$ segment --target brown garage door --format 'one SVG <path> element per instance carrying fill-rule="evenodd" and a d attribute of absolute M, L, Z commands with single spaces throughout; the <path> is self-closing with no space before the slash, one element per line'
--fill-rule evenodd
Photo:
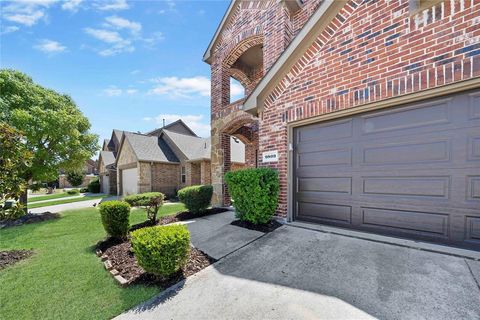
<path fill-rule="evenodd" d="M 294 129 L 294 219 L 328 224 L 386 234 L 453 244 L 480 249 L 480 92 L 476 91 L 436 99 L 420 103 L 363 114 L 330 122 L 323 122 Z"/>

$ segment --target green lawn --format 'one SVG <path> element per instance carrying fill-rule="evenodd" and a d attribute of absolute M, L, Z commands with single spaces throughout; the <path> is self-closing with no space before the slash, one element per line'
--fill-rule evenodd
<path fill-rule="evenodd" d="M 162 290 L 157 287 L 133 286 L 126 288 L 121 288 L 105 269 L 99 258 L 95 256 L 94 245 L 105 236 L 98 210 L 93 208 L 63 212 L 61 219 L 0 230 L 0 250 L 19 249 L 34 249 L 34 256 L 0 272 L 0 319 L 109 319 L 153 296 Z M 185 209 L 182 204 L 162 206 L 159 216 L 177 213 Z M 144 210 L 132 210 L 131 225 L 147 220 Z"/>
<path fill-rule="evenodd" d="M 107 195 L 103 195 L 99 196 L 88 196 L 69 199 L 62 199 L 44 202 L 38 203 L 37 202 L 29 203 L 27 204 L 28 209 L 38 208 L 43 207 L 61 204 L 71 203 L 75 202 L 91 200 L 99 199 L 104 198 L 109 196 Z"/>
<path fill-rule="evenodd" d="M 80 196 L 78 195 L 70 195 L 67 193 L 57 193 L 59 194 L 54 194 L 42 196 L 30 197 L 28 198 L 28 202 L 31 203 L 39 201 L 47 200 L 51 200 L 56 199 L 67 197 Z"/>

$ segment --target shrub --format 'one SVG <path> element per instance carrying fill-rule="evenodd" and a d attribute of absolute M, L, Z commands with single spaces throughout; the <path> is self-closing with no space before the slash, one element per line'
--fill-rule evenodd
<path fill-rule="evenodd" d="M 89 191 L 88 188 L 81 188 L 80 191 L 81 193 L 85 193 Z"/>
<path fill-rule="evenodd" d="M 279 181 L 277 171 L 267 168 L 255 168 L 253 169 L 246 169 L 226 173 L 225 178 L 229 192 L 234 201 L 233 204 L 236 210 L 236 215 L 240 220 L 250 222 L 256 224 L 263 224 L 268 222 L 274 214 L 277 207 L 279 188 Z"/>
<path fill-rule="evenodd" d="M 72 195 L 77 195 L 81 192 L 80 191 L 79 189 L 71 189 L 67 191 L 67 194 Z"/>
<path fill-rule="evenodd" d="M 74 171 L 72 172 L 68 172 L 66 176 L 67 181 L 74 187 L 76 187 L 82 184 L 84 178 L 84 174 L 80 172 L 76 172 Z"/>
<path fill-rule="evenodd" d="M 137 194 L 124 197 L 124 200 L 132 206 L 143 207 L 146 209 L 147 219 L 150 220 L 151 224 L 154 225 L 157 219 L 157 214 L 160 208 L 163 204 L 164 196 L 161 192 L 149 192 L 147 193 Z"/>
<path fill-rule="evenodd" d="M 208 208 L 211 202 L 213 191 L 213 187 L 210 185 L 199 185 L 195 186 L 191 186 L 181 189 L 178 193 L 179 200 L 184 203 L 188 210 L 196 214 L 203 212 Z"/>
<path fill-rule="evenodd" d="M 3 220 L 15 220 L 25 215 L 26 213 L 22 204 L 13 200 L 9 200 L 11 201 L 5 201 L 4 203 L 0 203 L 0 221 Z"/>
<path fill-rule="evenodd" d="M 88 191 L 92 193 L 100 193 L 100 183 L 98 178 L 91 180 L 88 185 Z"/>
<path fill-rule="evenodd" d="M 99 207 L 101 216 L 102 223 L 106 232 L 112 237 L 121 239 L 125 238 L 128 233 L 129 227 L 129 220 L 130 206 L 128 203 L 114 200 L 115 201 L 108 201 L 101 203 Z"/>
<path fill-rule="evenodd" d="M 136 230 L 131 233 L 131 242 L 133 251 L 139 265 L 149 273 L 166 277 L 173 274 L 186 264 L 189 255 L 190 247 L 190 234 L 186 226 L 180 225 L 171 225 L 169 226 L 161 226 L 149 227 Z"/>

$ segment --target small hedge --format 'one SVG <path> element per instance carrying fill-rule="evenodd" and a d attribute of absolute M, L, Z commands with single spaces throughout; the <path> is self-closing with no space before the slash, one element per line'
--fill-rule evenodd
<path fill-rule="evenodd" d="M 170 226 L 160 226 L 143 228 L 131 232 L 131 242 L 133 251 L 139 265 L 146 271 L 153 274 L 166 277 L 171 275 L 179 270 L 187 263 L 190 250 L 190 234 L 186 226 L 180 225 L 172 225 Z"/>
<path fill-rule="evenodd" d="M 234 201 L 233 204 L 236 210 L 236 215 L 240 220 L 250 222 L 254 224 L 264 224 L 268 222 L 274 214 L 276 210 L 278 202 L 279 184 L 278 174 L 275 170 L 267 168 L 254 168 L 228 172 L 225 176 L 226 181 L 230 195 Z"/>
<path fill-rule="evenodd" d="M 67 190 L 67 192 L 66 193 L 70 195 L 76 195 L 80 194 L 80 190 L 78 189 L 70 189 L 72 190 Z"/>
<path fill-rule="evenodd" d="M 92 193 L 100 193 L 100 182 L 98 178 L 91 180 L 90 183 L 88 185 L 88 191 Z"/>
<path fill-rule="evenodd" d="M 115 201 L 108 201 L 101 203 L 99 207 L 101 216 L 102 223 L 106 232 L 111 236 L 115 238 L 123 239 L 127 236 L 129 229 L 129 222 L 130 206 L 128 203 L 114 200 Z"/>
<path fill-rule="evenodd" d="M 188 210 L 196 214 L 204 212 L 210 205 L 212 197 L 213 191 L 213 187 L 210 185 L 198 185 L 182 188 L 178 193 L 179 200 L 184 203 Z"/>
<path fill-rule="evenodd" d="M 162 193 L 158 192 L 149 192 L 147 193 L 137 194 L 124 197 L 124 201 L 128 203 L 132 206 L 143 207 L 145 208 L 147 213 L 147 217 L 153 225 L 156 221 L 157 214 L 160 208 L 163 204 L 164 198 L 165 197 Z"/>

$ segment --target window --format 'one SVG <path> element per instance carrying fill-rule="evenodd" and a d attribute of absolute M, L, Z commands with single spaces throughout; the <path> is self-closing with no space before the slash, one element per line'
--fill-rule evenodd
<path fill-rule="evenodd" d="M 413 15 L 418 13 L 424 10 L 432 7 L 443 1 L 444 0 L 409 0 L 409 6 L 410 14 Z"/>
<path fill-rule="evenodd" d="M 181 169 L 181 183 L 186 183 L 186 171 L 185 166 L 182 166 Z"/>

